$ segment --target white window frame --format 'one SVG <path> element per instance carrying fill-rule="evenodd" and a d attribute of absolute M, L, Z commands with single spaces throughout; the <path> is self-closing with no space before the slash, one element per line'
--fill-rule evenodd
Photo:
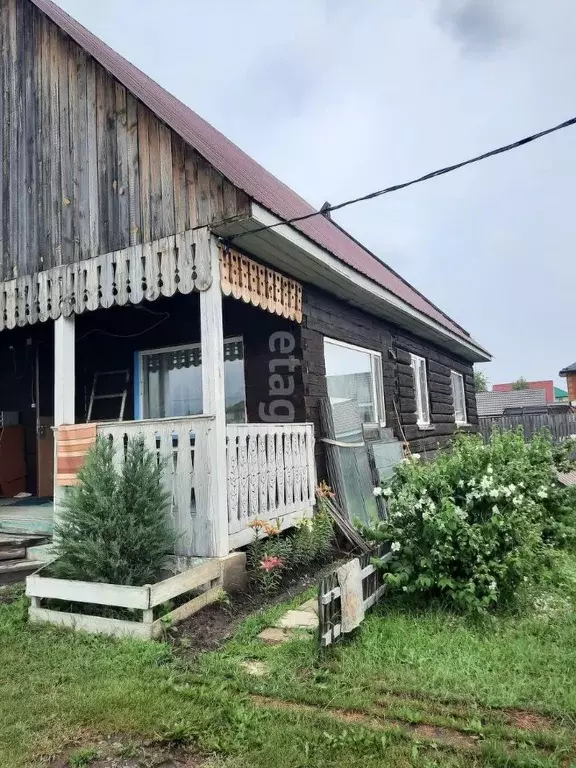
<path fill-rule="evenodd" d="M 417 424 L 420 427 L 430 427 L 430 405 L 427 368 L 425 358 L 411 353 L 411 366 L 413 371 L 413 375 L 415 391 L 416 406 Z M 425 392 L 422 391 L 422 384 L 418 369 L 422 365 L 424 369 L 424 378 Z M 427 418 L 425 418 L 425 414 L 424 403 L 426 407 Z"/>
<path fill-rule="evenodd" d="M 464 378 L 462 374 L 454 370 L 451 370 L 451 383 L 454 406 L 455 419 L 456 425 L 464 426 L 468 424 L 466 403 L 464 382 Z M 464 415 L 464 419 L 460 421 L 457 417 L 456 408 L 456 396 L 454 380 L 455 378 L 459 380 L 462 388 L 462 402 Z"/>
<path fill-rule="evenodd" d="M 345 342 L 325 336 L 324 339 L 324 344 L 328 343 L 370 355 L 378 360 L 377 365 L 371 365 L 372 384 L 375 396 L 375 401 L 374 408 L 376 417 L 374 422 L 365 422 L 363 426 L 375 426 L 386 427 L 386 407 L 383 384 L 383 377 L 382 354 L 374 350 Z M 377 368 L 381 375 L 378 377 L 376 373 Z"/>
<path fill-rule="evenodd" d="M 139 406 L 140 420 L 156 420 L 154 419 L 145 419 L 143 415 L 144 413 L 144 376 L 146 372 L 144 369 L 144 356 L 153 354 L 175 352 L 187 349 L 201 348 L 201 342 L 193 342 L 179 345 L 160 347 L 137 351 L 138 363 L 138 390 L 137 394 Z M 229 337 L 224 337 L 224 344 L 240 342 L 244 345 L 242 334 L 237 336 Z M 245 398 L 244 409 L 245 424 L 248 422 L 247 415 L 247 407 Z"/>

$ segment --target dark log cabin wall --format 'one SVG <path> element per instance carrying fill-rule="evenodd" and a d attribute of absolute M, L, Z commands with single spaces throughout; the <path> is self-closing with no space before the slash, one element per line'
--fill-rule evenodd
<path fill-rule="evenodd" d="M 311 286 L 305 286 L 303 298 L 303 321 L 301 329 L 302 381 L 306 419 L 315 423 L 318 436 L 321 434 L 319 414 L 319 399 L 327 396 L 327 389 L 324 350 L 324 336 L 381 353 L 387 426 L 392 427 L 397 438 L 408 441 L 412 451 L 432 455 L 447 444 L 457 430 L 452 396 L 450 371 L 454 370 L 464 375 L 468 423 L 474 428 L 477 422 L 472 365 L 435 345 L 350 305 L 339 299 Z M 410 359 L 410 352 L 426 358 L 430 405 L 430 429 L 420 429 L 417 424 L 415 391 Z M 316 448 L 321 478 L 324 470 L 323 448 L 321 442 Z"/>
<path fill-rule="evenodd" d="M 0 280 L 7 280 L 163 237 L 177 232 L 240 215 L 247 210 L 248 200 L 137 100 L 104 69 L 27 0 L 0 0 L 0 140 L 2 161 L 0 191 Z"/>

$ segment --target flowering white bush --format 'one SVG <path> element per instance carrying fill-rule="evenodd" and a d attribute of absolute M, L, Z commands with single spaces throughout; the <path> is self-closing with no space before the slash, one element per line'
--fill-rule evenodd
<path fill-rule="evenodd" d="M 574 497 L 555 483 L 552 444 L 546 435 L 538 435 L 526 443 L 521 432 L 495 432 L 486 447 L 479 436 L 459 436 L 451 450 L 433 462 L 406 461 L 398 466 L 390 487 L 383 487 L 380 494 L 387 497 L 389 517 L 364 530 L 369 539 L 390 541 L 394 558 L 383 566 L 389 585 L 405 592 L 440 595 L 459 608 L 473 612 L 484 612 L 495 603 L 513 603 L 523 591 L 539 580 L 546 567 L 551 545 L 573 543 L 576 535 Z"/>

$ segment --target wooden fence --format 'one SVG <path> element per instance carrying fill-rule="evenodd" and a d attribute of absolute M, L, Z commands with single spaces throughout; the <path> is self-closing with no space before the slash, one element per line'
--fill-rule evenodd
<path fill-rule="evenodd" d="M 479 417 L 479 429 L 485 441 L 488 441 L 493 428 L 497 427 L 502 430 L 515 429 L 519 426 L 523 427 L 525 438 L 529 439 L 537 432 L 543 428 L 549 428 L 554 441 L 560 441 L 572 435 L 576 435 L 576 413 L 534 413 L 530 414 L 498 416 L 487 416 Z"/>
<path fill-rule="evenodd" d="M 342 637 L 341 617 L 342 619 L 341 592 L 336 570 L 320 580 L 318 592 L 319 622 L 319 636 L 321 646 L 326 647 Z M 365 611 L 377 603 L 386 589 L 381 571 L 372 564 L 374 558 L 390 559 L 393 555 L 386 551 L 388 545 L 380 544 L 359 557 L 361 571 L 363 603 Z"/>

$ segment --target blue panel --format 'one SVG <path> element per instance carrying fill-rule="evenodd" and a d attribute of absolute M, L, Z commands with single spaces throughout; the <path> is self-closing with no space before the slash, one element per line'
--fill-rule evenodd
<path fill-rule="evenodd" d="M 142 419 L 141 406 L 141 363 L 140 354 L 137 350 L 134 354 L 134 419 L 138 420 Z"/>

